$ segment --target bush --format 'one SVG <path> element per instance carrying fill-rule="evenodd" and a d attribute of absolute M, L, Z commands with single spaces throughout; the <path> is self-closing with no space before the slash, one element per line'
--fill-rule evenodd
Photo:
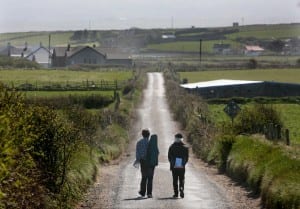
<path fill-rule="evenodd" d="M 300 66 L 300 58 L 298 58 L 296 62 L 296 66 Z"/>
<path fill-rule="evenodd" d="M 227 160 L 233 145 L 235 141 L 236 140 L 234 136 L 230 135 L 226 135 L 216 139 L 215 150 L 214 149 L 215 153 L 214 160 L 217 165 L 220 172 L 226 172 Z"/>
<path fill-rule="evenodd" d="M 40 65 L 38 63 L 31 61 L 28 60 L 24 58 L 19 58 L 3 56 L 0 56 L 0 67 L 5 67 L 5 68 L 9 67 L 14 68 L 32 68 L 36 69 L 40 68 Z"/>
<path fill-rule="evenodd" d="M 234 132 L 237 134 L 245 133 L 250 134 L 260 133 L 264 133 L 265 127 L 266 126 L 271 123 L 274 124 L 280 125 L 282 126 L 283 124 L 280 117 L 279 113 L 270 105 L 258 104 L 253 105 L 255 106 L 248 107 L 244 107 L 238 115 L 235 121 L 234 128 Z"/>
<path fill-rule="evenodd" d="M 129 83 L 123 87 L 122 92 L 123 95 L 126 95 L 133 91 L 135 87 L 134 86 L 133 84 Z"/>
<path fill-rule="evenodd" d="M 55 200 L 55 196 L 61 195 L 62 189 L 65 187 L 70 161 L 74 152 L 78 149 L 77 145 L 81 135 L 79 134 L 78 129 L 74 128 L 72 123 L 60 117 L 52 110 L 46 107 L 30 106 L 25 105 L 23 97 L 18 92 L 11 92 L 0 86 L 0 167 L 0 206 L 6 208 L 47 208 L 50 199 Z"/>
<path fill-rule="evenodd" d="M 113 103 L 113 98 L 108 96 L 96 95 L 80 96 L 76 96 L 70 95 L 68 96 L 50 97 L 30 98 L 26 99 L 27 104 L 37 105 L 42 106 L 46 106 L 57 109 L 64 109 L 75 106 L 80 106 L 89 109 L 93 109 L 102 108 L 107 106 L 112 103 Z"/>
<path fill-rule="evenodd" d="M 212 146 L 213 127 L 209 121 L 208 114 L 208 107 L 199 96 L 196 96 L 188 94 L 180 86 L 178 77 L 175 73 L 171 74 L 166 73 L 165 75 L 166 83 L 165 81 L 167 95 L 167 99 L 170 107 L 173 113 L 175 120 L 179 121 L 186 132 L 188 140 L 192 145 L 193 149 L 197 156 L 203 159 L 206 159 Z M 173 80 L 177 80 L 177 82 Z"/>
<path fill-rule="evenodd" d="M 44 208 L 44 203 L 43 201 L 48 190 L 42 185 L 43 183 L 42 173 L 37 162 L 34 160 L 34 145 L 38 138 L 36 131 L 36 127 L 27 123 L 34 120 L 33 114 L 37 113 L 34 108 L 29 108 L 24 105 L 22 96 L 18 93 L 14 92 L 9 92 L 2 86 L 0 86 L 0 167 L 0 208 Z"/>
<path fill-rule="evenodd" d="M 250 69 L 256 69 L 258 65 L 257 60 L 255 59 L 250 59 L 247 64 L 247 67 Z"/>

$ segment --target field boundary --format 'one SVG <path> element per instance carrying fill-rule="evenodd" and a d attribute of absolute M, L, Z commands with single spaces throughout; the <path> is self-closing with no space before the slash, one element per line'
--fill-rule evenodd
<path fill-rule="evenodd" d="M 117 81 L 119 80 L 111 81 L 107 81 L 103 80 L 97 81 L 93 81 L 85 80 L 87 81 L 77 82 L 71 82 L 67 81 L 63 82 L 39 82 L 37 81 L 34 83 L 26 81 L 19 81 L 20 85 L 15 85 L 12 81 L 10 84 L 6 84 L 7 87 L 11 90 L 16 89 L 14 90 L 23 91 L 80 91 L 101 90 L 99 91 L 108 90 L 118 90 L 122 89 L 125 85 L 127 81 Z"/>

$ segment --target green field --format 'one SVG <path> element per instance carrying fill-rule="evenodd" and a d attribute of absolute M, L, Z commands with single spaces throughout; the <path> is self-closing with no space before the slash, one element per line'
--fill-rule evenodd
<path fill-rule="evenodd" d="M 258 39 L 270 39 L 285 38 L 298 37 L 300 33 L 300 26 L 299 24 L 297 25 L 263 25 L 245 26 L 239 27 L 240 31 L 240 32 L 235 33 L 225 36 L 229 39 L 233 40 L 239 37 L 243 38 L 248 37 L 254 37 Z"/>
<path fill-rule="evenodd" d="M 48 47 L 49 43 L 49 34 L 51 34 L 51 46 L 57 46 L 61 45 L 66 46 L 69 42 L 70 44 L 70 38 L 73 34 L 73 32 L 29 32 L 27 33 L 8 33 L 0 34 L 0 45 L 4 45 L 5 46 L 9 41 L 12 45 L 19 46 L 24 46 L 24 45 L 26 41 L 28 45 L 39 45 L 41 42 L 44 46 Z"/>
<path fill-rule="evenodd" d="M 299 36 L 300 32 L 300 24 L 279 24 L 275 25 L 259 25 L 241 26 L 237 29 L 240 31 L 225 35 L 225 39 L 219 40 L 206 40 L 202 42 L 202 52 L 207 53 L 213 53 L 213 45 L 219 43 L 230 44 L 232 49 L 241 49 L 242 44 L 236 41 L 237 38 L 249 38 L 249 37 L 253 38 L 266 40 L 281 39 L 295 38 Z M 195 41 L 172 41 L 174 42 L 155 44 L 151 44 L 146 47 L 146 50 L 152 50 L 170 52 L 199 52 L 199 42 Z M 200 36 L 206 33 L 202 31 L 200 32 L 195 32 L 180 34 L 179 37 Z M 222 29 L 232 29 L 231 27 Z M 210 31 L 214 31 L 213 27 Z"/>
<path fill-rule="evenodd" d="M 221 79 L 247 80 L 262 81 L 274 81 L 281 82 L 296 83 L 300 83 L 300 69 L 262 69 L 258 70 L 233 70 L 213 71 L 209 71 L 187 72 L 180 72 L 180 79 L 187 78 L 189 83 L 205 81 Z"/>
<path fill-rule="evenodd" d="M 290 135 L 291 143 L 295 145 L 300 146 L 300 103 L 298 104 L 272 104 L 272 105 L 280 114 L 284 124 L 284 126 L 290 130 Z M 209 107 L 212 119 L 216 124 L 220 124 L 223 122 L 230 122 L 231 120 L 226 114 L 223 110 L 225 108 L 225 104 L 210 104 Z M 241 108 L 243 108 L 243 105 L 240 105 Z M 245 104 L 248 105 L 250 104 Z"/>
<path fill-rule="evenodd" d="M 132 71 L 119 71 L 115 70 L 109 71 L 94 70 L 88 71 L 82 71 L 60 70 L 0 70 L 0 82 L 2 82 L 10 85 L 11 84 L 17 85 L 27 83 L 36 84 L 43 83 L 47 83 L 47 82 L 51 83 L 55 82 L 56 83 L 66 84 L 68 82 L 76 82 L 95 81 L 99 81 L 103 80 L 108 81 L 123 81 L 129 79 L 132 75 Z"/>
<path fill-rule="evenodd" d="M 175 42 L 157 44 L 151 44 L 147 46 L 147 50 L 154 50 L 161 51 L 176 52 L 178 51 L 183 52 L 199 52 L 199 48 L 200 46 L 199 42 L 193 41 L 179 41 Z M 239 48 L 240 44 L 236 42 L 229 40 L 213 40 L 211 41 L 202 41 L 202 52 L 207 53 L 212 53 L 214 44 L 217 44 L 222 42 L 224 44 L 231 44 L 232 48 Z"/>
<path fill-rule="evenodd" d="M 271 70 L 235 70 L 213 71 L 185 72 L 180 72 L 180 79 L 187 78 L 190 83 L 220 79 L 227 79 L 250 80 L 269 81 L 273 81 L 295 83 L 300 83 L 300 69 L 275 69 Z M 292 143 L 299 144 L 300 146 L 300 104 L 273 104 L 278 110 L 281 114 L 284 121 L 285 126 L 290 130 L 290 134 Z M 225 114 L 223 110 L 226 105 L 216 105 L 210 104 L 210 108 L 211 116 L 216 123 L 219 124 L 225 121 L 230 121 L 229 117 Z"/>
<path fill-rule="evenodd" d="M 23 92 L 25 96 L 25 97 L 32 98 L 36 98 L 43 97 L 43 98 L 47 97 L 51 97 L 70 96 L 89 96 L 94 95 L 109 96 L 113 97 L 114 96 L 114 92 L 112 91 L 26 91 L 28 92 Z"/>

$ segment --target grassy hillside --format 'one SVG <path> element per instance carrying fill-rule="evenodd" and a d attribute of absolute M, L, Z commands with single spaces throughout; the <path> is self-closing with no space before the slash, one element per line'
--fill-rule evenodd
<path fill-rule="evenodd" d="M 281 38 L 288 38 L 297 37 L 300 33 L 300 24 L 282 25 L 278 24 L 280 25 L 262 25 L 246 26 L 242 26 L 239 28 L 240 30 L 239 32 L 228 35 L 227 34 L 227 38 L 232 40 L 237 38 L 238 37 L 254 37 L 258 39 L 269 39 L 276 38 L 274 39 Z"/>
<path fill-rule="evenodd" d="M 224 28 L 197 29 L 187 29 L 183 32 L 179 29 L 174 31 L 178 39 L 178 40 L 171 41 L 166 43 L 165 44 L 163 40 L 161 43 L 151 44 L 147 45 L 146 50 L 153 50 L 171 52 L 199 52 L 199 41 L 194 41 L 196 40 L 203 39 L 202 46 L 202 53 L 213 53 L 213 44 L 219 43 L 230 44 L 232 49 L 237 49 L 241 48 L 241 43 L 236 39 L 241 38 L 253 38 L 257 40 L 267 40 L 282 39 L 293 38 L 297 37 L 300 33 L 300 24 L 279 24 L 277 25 L 261 25 L 241 26 L 237 28 L 228 27 Z M 190 41 L 182 41 L 183 37 L 184 38 Z M 195 37 L 193 39 L 189 40 L 191 37 Z"/>
<path fill-rule="evenodd" d="M 63 31 L 41 32 L 4 33 L 0 34 L 0 46 L 4 46 L 9 42 L 13 45 L 22 46 L 26 42 L 30 45 L 37 45 L 41 42 L 46 46 L 48 45 L 49 37 L 49 33 L 51 33 L 51 45 L 56 46 L 65 45 L 69 43 L 73 45 L 82 44 L 94 44 L 98 45 L 106 38 L 115 39 L 116 43 L 123 45 L 125 40 L 120 37 L 122 37 L 128 40 L 143 40 L 146 50 L 171 51 L 196 52 L 199 50 L 199 45 L 198 40 L 203 36 L 203 52 L 206 53 L 212 52 L 212 48 L 213 44 L 222 42 L 231 44 L 233 49 L 237 47 L 241 44 L 235 40 L 238 38 L 243 38 L 254 37 L 257 39 L 271 40 L 269 39 L 283 39 L 297 37 L 300 33 L 300 24 L 279 24 L 275 25 L 253 25 L 241 26 L 237 28 L 230 27 L 214 28 L 180 28 L 172 30 L 168 29 L 134 29 L 128 33 L 125 31 L 116 31 L 118 30 L 104 31 L 98 30 L 94 38 L 82 41 L 73 41 L 70 39 L 75 31 Z M 169 43 L 164 43 L 161 39 L 161 34 L 167 34 L 169 33 L 175 33 L 179 40 Z M 141 47 L 139 44 L 135 47 Z M 157 45 L 162 42 L 164 44 Z"/>
<path fill-rule="evenodd" d="M 165 43 L 157 44 L 151 44 L 147 46 L 147 50 L 167 51 L 170 52 L 179 52 L 177 51 L 184 52 L 199 52 L 200 45 L 199 41 L 178 41 L 174 42 Z M 240 48 L 240 43 L 229 40 L 211 40 L 209 41 L 202 41 L 202 52 L 205 53 L 212 53 L 214 44 L 217 44 L 222 42 L 224 44 L 230 44 L 234 48 Z"/>
<path fill-rule="evenodd" d="M 9 41 L 12 45 L 19 46 L 23 46 L 27 41 L 28 45 L 39 45 L 41 42 L 44 46 L 48 46 L 49 42 L 49 34 L 51 34 L 51 45 L 53 46 L 62 45 L 66 45 L 70 42 L 70 38 L 73 34 L 73 32 L 67 32 L 69 31 L 65 32 L 37 32 L 17 33 L 8 33 L 0 34 L 0 45 L 5 46 Z"/>

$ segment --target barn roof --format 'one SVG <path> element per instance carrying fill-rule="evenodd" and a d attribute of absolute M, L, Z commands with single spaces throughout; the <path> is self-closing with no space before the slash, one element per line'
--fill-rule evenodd
<path fill-rule="evenodd" d="M 247 51 L 264 51 L 264 49 L 262 47 L 253 45 L 246 45 L 245 48 Z"/>
<path fill-rule="evenodd" d="M 222 86 L 239 85 L 252 84 L 259 83 L 263 83 L 263 81 L 253 81 L 241 80 L 237 80 L 219 79 L 221 80 L 216 80 L 201 82 L 194 83 L 182 84 L 181 87 L 190 89 L 199 88 L 213 87 Z"/>

